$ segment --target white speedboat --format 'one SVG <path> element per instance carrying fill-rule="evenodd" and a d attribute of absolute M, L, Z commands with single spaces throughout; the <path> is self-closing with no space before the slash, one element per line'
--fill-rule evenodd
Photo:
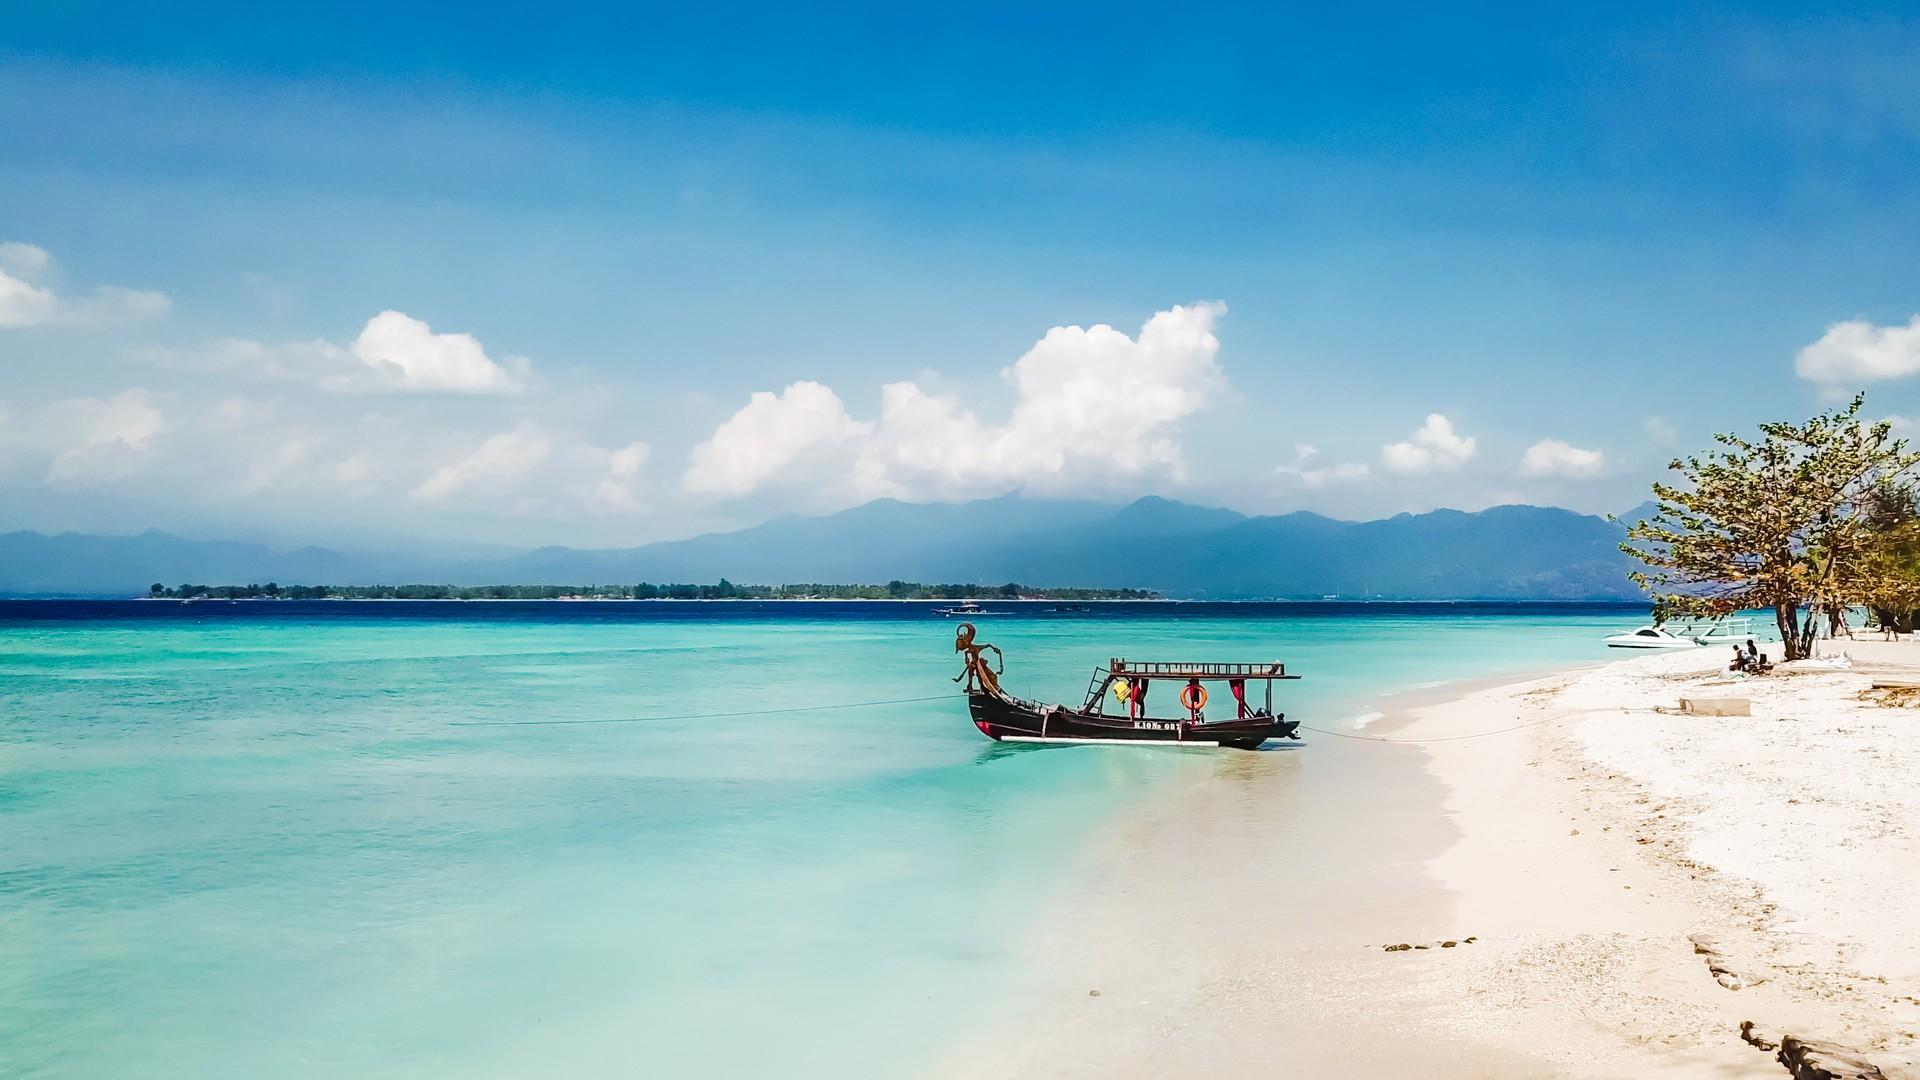
<path fill-rule="evenodd" d="M 948 617 L 967 617 L 1004 614 L 987 611 L 976 602 L 970 600 L 962 602 L 956 606 L 934 609 L 936 613 Z"/>
<path fill-rule="evenodd" d="M 1701 644 L 1689 638 L 1677 635 L 1659 626 L 1648 625 L 1629 632 L 1613 635 L 1604 639 L 1607 646 L 1616 648 L 1659 649 L 1699 648 Z"/>

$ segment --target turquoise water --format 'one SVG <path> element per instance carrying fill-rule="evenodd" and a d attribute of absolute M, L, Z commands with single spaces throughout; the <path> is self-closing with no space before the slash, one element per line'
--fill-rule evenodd
<path fill-rule="evenodd" d="M 64 606 L 69 618 L 24 617 L 52 609 L 0 605 L 0 1076 L 899 1075 L 930 1063 L 943 1043 L 985 1020 L 1019 949 L 1018 927 L 1096 822 L 1186 770 L 1209 767 L 1208 751 L 998 746 L 973 730 L 953 683 L 952 622 L 903 606 L 442 605 L 432 608 L 366 605 Z M 1607 658 L 1598 638 L 1641 621 L 1633 610 L 1149 606 L 1067 617 L 980 617 L 981 636 L 1007 651 L 1007 688 L 1039 699 L 1080 701 L 1093 666 L 1109 658 L 1283 659 L 1306 680 L 1283 685 L 1282 706 L 1313 727 L 1346 725 L 1380 694 L 1424 683 Z M 841 710 L 754 715 L 753 709 L 941 696 L 940 700 Z M 742 716 L 612 723 L 548 723 L 732 712 Z"/>

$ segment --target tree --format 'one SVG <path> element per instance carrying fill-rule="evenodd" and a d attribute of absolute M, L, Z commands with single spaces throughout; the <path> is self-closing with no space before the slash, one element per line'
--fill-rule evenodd
<path fill-rule="evenodd" d="M 1905 440 L 1891 439 L 1889 423 L 1864 424 L 1859 416 L 1864 396 L 1856 396 L 1846 408 L 1824 413 L 1800 424 L 1780 422 L 1761 425 L 1759 441 L 1728 434 L 1715 435 L 1718 449 L 1669 463 L 1683 483 L 1652 485 L 1660 509 L 1653 519 L 1633 524 L 1621 549 L 1647 565 L 1630 576 L 1653 597 L 1656 619 L 1675 614 L 1718 617 L 1745 608 L 1773 608 L 1788 661 L 1809 656 L 1817 618 L 1865 599 L 1875 535 L 1870 512 L 1879 500 L 1912 496 L 1911 474 L 1920 456 L 1907 451 Z"/>
<path fill-rule="evenodd" d="M 1870 534 L 1869 548 L 1861 564 L 1855 589 L 1859 602 L 1867 606 L 1874 624 L 1892 634 L 1913 633 L 1920 618 L 1920 507 L 1916 506 L 1912 493 L 1895 490 L 1878 494 L 1869 503 L 1865 513 Z"/>

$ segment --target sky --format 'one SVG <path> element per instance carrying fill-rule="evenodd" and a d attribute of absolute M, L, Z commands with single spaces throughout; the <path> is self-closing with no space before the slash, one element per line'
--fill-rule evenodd
<path fill-rule="evenodd" d="M 876 498 L 948 502 L 1013 493 L 1117 501 L 1151 493 L 1258 514 L 1307 509 L 1354 518 L 1525 501 L 1604 513 L 1637 505 L 1669 459 L 1763 420 L 1801 418 L 1865 389 L 1873 416 L 1920 417 L 1920 14 L 1894 6 L 1827 12 L 1718 5 L 1351 7 L 1332 12 L 1079 5 L 194 5 L 13 1 L 0 25 L 0 529 L 172 532 L 288 543 L 620 546 L 838 509 Z"/>

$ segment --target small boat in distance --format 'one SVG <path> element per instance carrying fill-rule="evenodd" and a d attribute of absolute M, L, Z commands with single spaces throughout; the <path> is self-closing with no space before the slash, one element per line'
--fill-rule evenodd
<path fill-rule="evenodd" d="M 1130 662 L 1116 657 L 1093 673 L 1085 703 L 1078 708 L 1027 701 L 1006 693 L 1000 683 L 1005 658 L 996 646 L 975 641 L 975 627 L 969 622 L 957 627 L 955 651 L 965 655 L 965 669 L 954 681 L 965 680 L 970 713 L 977 728 L 990 739 L 1014 743 L 1160 745 L 1253 749 L 1272 738 L 1297 738 L 1300 723 L 1273 711 L 1273 683 L 1301 677 L 1287 673 L 1282 663 L 1204 663 Z M 1149 717 L 1145 702 L 1150 684 L 1170 680 L 1180 686 L 1174 693 L 1180 712 L 1171 718 Z M 1207 683 L 1225 682 L 1235 704 L 1231 718 L 1208 719 L 1205 710 L 1209 697 Z M 1257 708 L 1248 702 L 1245 689 L 1249 681 L 1265 684 L 1265 704 Z M 1124 713 L 1107 714 L 1109 696 Z M 983 654 L 993 652 L 998 663 L 989 665 Z"/>
<path fill-rule="evenodd" d="M 1604 639 L 1606 645 L 1613 648 L 1656 649 L 1700 648 L 1700 643 L 1690 638 L 1677 635 L 1658 625 L 1648 625 L 1630 632 L 1612 635 Z"/>
<path fill-rule="evenodd" d="M 1002 613 L 985 611 L 976 601 L 967 600 L 951 607 L 939 608 L 935 609 L 935 613 L 948 617 L 960 617 L 993 615 Z"/>

